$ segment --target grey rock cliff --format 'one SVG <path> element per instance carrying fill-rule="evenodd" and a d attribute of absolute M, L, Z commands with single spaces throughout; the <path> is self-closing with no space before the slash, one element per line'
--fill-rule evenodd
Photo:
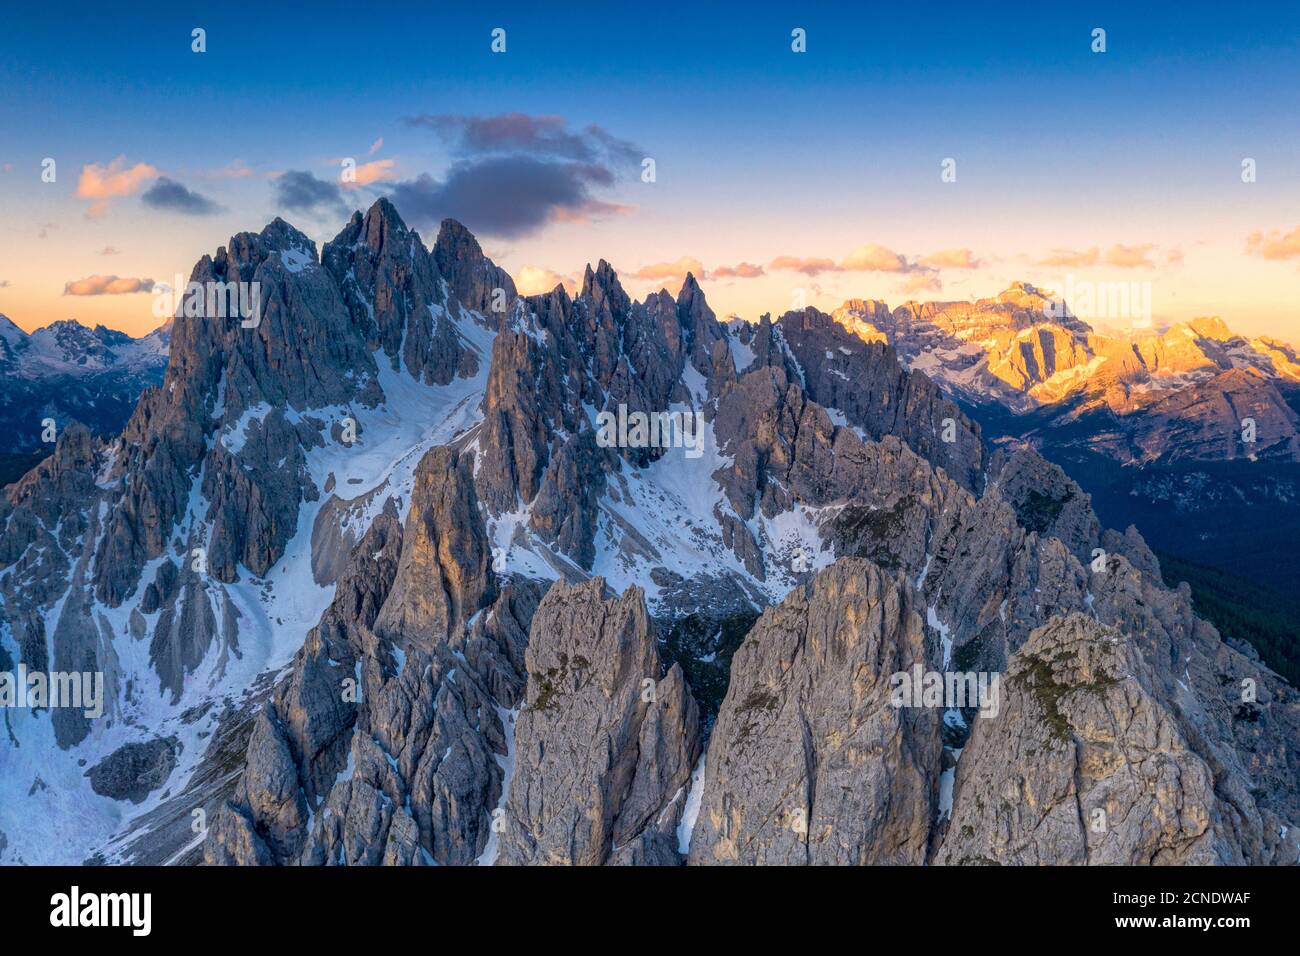
<path fill-rule="evenodd" d="M 908 585 L 861 559 L 842 559 L 763 614 L 733 658 L 731 682 L 709 744 L 702 806 L 690 843 L 691 864 L 918 864 L 926 858 L 940 765 L 940 713 L 933 709 L 902 709 L 890 705 L 891 675 L 917 665 L 934 666 L 936 650 L 914 608 Z"/>
<path fill-rule="evenodd" d="M 515 771 L 507 807 L 500 862 L 507 864 L 598 865 L 617 857 L 617 862 L 676 862 L 674 830 L 684 802 L 684 789 L 699 751 L 698 711 L 677 667 L 662 675 L 655 628 L 649 620 L 640 589 L 631 589 L 619 598 L 606 598 L 604 579 L 596 578 L 577 586 L 553 585 L 535 615 L 526 657 L 528 688 L 515 732 Z"/>

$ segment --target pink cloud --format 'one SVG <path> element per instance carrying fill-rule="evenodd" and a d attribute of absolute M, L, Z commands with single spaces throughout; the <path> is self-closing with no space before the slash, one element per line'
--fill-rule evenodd
<path fill-rule="evenodd" d="M 258 174 L 242 160 L 237 158 L 224 166 L 201 174 L 199 178 L 212 180 L 231 179 L 239 179 L 252 178 Z"/>
<path fill-rule="evenodd" d="M 1151 254 L 1157 249 L 1155 243 L 1146 243 L 1131 245 L 1117 243 L 1110 246 L 1103 254 L 1100 248 L 1096 246 L 1085 249 L 1056 248 L 1047 256 L 1037 261 L 1039 265 L 1068 268 L 1083 268 L 1105 265 L 1117 268 L 1155 268 L 1156 264 Z"/>
<path fill-rule="evenodd" d="M 775 257 L 769 264 L 767 268 L 777 271 L 794 271 L 810 276 L 815 276 L 824 272 L 834 272 L 841 271 L 834 261 L 828 258 L 805 258 L 786 255 Z"/>
<path fill-rule="evenodd" d="M 913 270 L 904 257 L 883 246 L 873 243 L 869 243 L 858 247 L 850 252 L 841 263 L 841 269 L 849 271 L 906 272 Z"/>
<path fill-rule="evenodd" d="M 704 266 L 699 259 L 689 256 L 682 256 L 677 261 L 659 263 L 648 265 L 633 273 L 632 278 L 652 281 L 657 280 L 683 278 L 689 271 L 698 277 L 704 275 Z"/>
<path fill-rule="evenodd" d="M 911 295 L 921 292 L 939 292 L 942 288 L 942 283 L 936 276 L 918 273 L 910 276 L 904 283 L 903 290 L 905 294 Z"/>
<path fill-rule="evenodd" d="M 941 250 L 924 257 L 920 261 L 922 265 L 937 269 L 949 268 L 954 269 L 977 269 L 982 267 L 986 264 L 977 258 L 971 250 L 963 247 Z"/>
<path fill-rule="evenodd" d="M 550 292 L 558 285 L 562 285 L 572 295 L 578 291 L 578 277 L 573 275 L 563 276 L 546 268 L 534 266 L 524 266 L 513 276 L 518 293 L 522 295 L 534 295 Z"/>
<path fill-rule="evenodd" d="M 1251 232 L 1247 241 L 1247 254 L 1258 256 L 1268 260 L 1286 260 L 1300 256 L 1300 225 L 1286 234 L 1281 234 L 1279 230 L 1272 230 L 1266 234 L 1260 231 Z"/>
<path fill-rule="evenodd" d="M 340 183 L 346 188 L 354 188 L 367 185 L 372 183 L 390 180 L 395 178 L 394 166 L 396 161 L 390 159 L 381 159 L 355 166 L 355 181 Z"/>
<path fill-rule="evenodd" d="M 1115 244 L 1107 251 L 1105 259 L 1107 264 L 1118 268 L 1154 268 L 1155 263 L 1150 259 L 1150 254 L 1156 245 L 1149 243 L 1132 246 L 1128 246 L 1121 244 Z"/>
<path fill-rule="evenodd" d="M 97 218 L 107 211 L 109 200 L 132 195 L 145 183 L 160 176 L 158 170 L 150 164 L 140 163 L 127 167 L 125 156 L 119 156 L 105 166 L 91 163 L 83 166 L 76 191 L 78 197 L 96 200 L 87 211 L 88 218 Z"/>
<path fill-rule="evenodd" d="M 762 266 L 745 262 L 741 262 L 734 266 L 721 266 L 714 269 L 709 273 L 709 277 L 714 279 L 729 278 L 754 278 L 761 277 L 766 274 Z"/>
<path fill-rule="evenodd" d="M 81 296 L 113 295 L 151 292 L 155 284 L 153 279 L 129 278 L 120 278 L 114 275 L 94 275 L 65 283 L 64 295 Z"/>
<path fill-rule="evenodd" d="M 1096 246 L 1086 250 L 1074 250 L 1058 247 L 1047 256 L 1039 260 L 1038 265 L 1077 268 L 1096 265 L 1100 259 L 1100 251 Z"/>

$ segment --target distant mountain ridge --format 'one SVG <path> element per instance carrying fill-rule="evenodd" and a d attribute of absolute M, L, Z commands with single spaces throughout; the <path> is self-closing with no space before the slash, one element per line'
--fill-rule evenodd
<path fill-rule="evenodd" d="M 1137 525 L 1154 548 L 1293 594 L 1300 594 L 1300 563 L 1292 543 L 1300 533 L 1300 357 L 1293 346 L 1270 337 L 1237 335 L 1218 317 L 1200 318 L 1159 329 L 1096 332 L 1054 294 L 1019 281 L 997 296 L 970 302 L 909 302 L 892 309 L 877 300 L 848 300 L 829 318 L 861 340 L 887 344 L 911 370 L 923 372 L 981 424 L 985 438 L 995 446 L 1027 444 L 1062 466 L 1092 494 L 1099 517 L 1116 526 Z"/>
<path fill-rule="evenodd" d="M 996 404 L 1018 413 L 1038 413 L 1034 420 L 1043 427 L 1065 425 L 1093 412 L 1105 412 L 1107 428 L 1097 428 L 1088 446 L 1119 461 L 1136 463 L 1266 457 L 1300 462 L 1300 419 L 1285 397 L 1300 386 L 1300 355 L 1294 347 L 1267 336 L 1249 338 L 1233 333 L 1219 317 L 1192 319 L 1161 331 L 1139 328 L 1126 332 L 1098 332 L 1070 312 L 1068 303 L 1027 283 L 1017 282 L 996 297 L 969 302 L 908 302 L 892 310 L 878 300 L 849 300 L 830 315 L 864 340 L 889 342 L 907 367 L 923 372 L 949 393 L 973 405 Z M 1255 444 L 1239 440 L 1244 418 L 1255 420 Z"/>
<path fill-rule="evenodd" d="M 0 314 L 0 436 L 0 454 L 30 453 L 53 448 L 43 437 L 45 419 L 54 419 L 57 432 L 72 421 L 79 421 L 97 434 L 114 435 L 122 429 L 144 388 L 161 382 L 170 346 L 172 322 L 138 338 L 99 325 L 91 329 L 69 318 L 27 334 L 6 316 Z"/>

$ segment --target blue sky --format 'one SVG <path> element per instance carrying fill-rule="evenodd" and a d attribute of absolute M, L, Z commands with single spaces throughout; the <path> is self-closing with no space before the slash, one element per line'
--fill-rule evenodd
<path fill-rule="evenodd" d="M 1192 312 L 1222 312 L 1231 323 L 1294 338 L 1300 326 L 1284 292 L 1299 283 L 1287 239 L 1300 217 L 1300 4 L 1185 5 L 1156 13 L 1131 4 L 1011 5 L 992 12 L 957 3 L 881 9 L 859 4 L 483 4 L 462 12 L 422 3 L 402 12 L 354 2 L 282 5 L 187 4 L 185 12 L 142 5 L 22 5 L 9 10 L 0 48 L 0 208 L 0 309 L 27 328 L 70 315 L 136 329 L 149 324 L 146 296 L 65 296 L 65 283 L 98 274 L 169 277 L 240 229 L 255 229 L 279 213 L 322 241 L 343 225 L 340 208 L 284 209 L 276 176 L 294 170 L 332 182 L 341 157 L 391 162 L 382 180 L 343 195 L 343 205 L 360 205 L 423 174 L 443 184 L 453 162 L 478 163 L 484 157 L 404 120 L 415 115 L 560 117 L 575 137 L 592 123 L 657 162 L 654 185 L 609 161 L 610 181 L 589 185 L 596 213 L 562 208 L 540 228 L 480 237 L 508 268 L 567 278 L 597 256 L 611 259 L 641 294 L 677 260 L 698 261 L 706 270 L 785 257 L 841 259 L 865 244 L 889 249 L 910 264 L 944 249 L 969 248 L 982 269 L 841 271 L 813 276 L 815 304 L 830 307 L 843 295 L 946 297 L 991 294 L 1012 277 L 1035 278 L 1051 251 L 1149 247 L 1150 276 L 1171 319 Z M 722 310 L 786 309 L 791 277 L 762 276 L 705 285 Z M 104 170 L 117 158 L 142 172 L 139 185 L 91 212 L 80 178 L 87 165 Z M 140 199 L 159 176 L 220 207 L 207 213 L 149 206 Z M 1272 259 L 1245 251 L 1256 232 L 1277 238 Z M 940 185 L 939 162 L 957 158 L 957 183 Z M 39 162 L 58 159 L 59 182 L 40 183 Z M 1242 157 L 1257 160 L 1259 181 L 1242 188 Z M 190 52 L 191 28 L 207 30 L 207 53 Z M 1107 29 L 1107 53 L 1090 52 L 1092 28 Z M 792 28 L 807 30 L 807 54 L 791 53 Z M 492 54 L 490 30 L 507 30 L 507 53 Z"/>

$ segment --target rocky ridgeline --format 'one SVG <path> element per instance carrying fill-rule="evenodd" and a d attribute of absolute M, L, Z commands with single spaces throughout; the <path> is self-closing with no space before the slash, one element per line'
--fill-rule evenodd
<path fill-rule="evenodd" d="M 1062 470 L 1025 448 L 988 454 L 976 426 L 923 376 L 900 366 L 894 350 L 812 310 L 731 328 L 718 323 L 696 281 L 632 302 L 607 262 L 587 271 L 580 292 L 521 297 L 463 227 L 446 222 L 431 253 L 382 200 L 321 252 L 284 222 L 235 238 L 194 275 L 263 283 L 262 324 L 178 323 L 164 386 L 145 395 L 121 440 L 105 445 L 70 427 L 50 460 L 7 492 L 0 509 L 3 612 L 13 648 L 28 662 L 45 653 L 112 670 L 113 648 L 146 639 L 157 686 L 178 700 L 196 672 L 239 655 L 249 622 L 233 584 L 266 586 L 296 559 L 334 591 L 326 609 L 297 633 L 292 663 L 267 691 L 235 699 L 198 766 L 163 805 L 211 811 L 205 839 L 178 858 L 242 864 L 534 864 L 1112 862 L 1295 862 L 1300 708 L 1294 690 L 1193 615 L 1188 590 L 1168 590 L 1138 532 L 1102 530 L 1087 496 Z M 356 496 L 313 469 L 320 449 L 346 443 L 340 421 L 397 395 L 398 378 L 429 388 L 459 388 L 478 411 L 438 442 L 408 445 L 411 473 Z M 669 448 L 612 446 L 597 440 L 597 415 L 618 410 L 699 413 L 710 454 L 666 463 L 673 474 L 703 468 L 688 497 L 654 490 Z M 891 705 L 891 676 L 914 668 L 1002 673 L 998 716 Z M 683 651 L 673 629 L 686 617 L 722 634 L 746 611 L 735 645 Z M 74 721 L 60 729 L 60 745 L 75 749 L 92 729 Z M 807 533 L 793 556 L 774 530 L 794 522 Z M 137 674 L 120 707 L 151 691 Z M 141 760 L 134 750 L 98 773 Z M 307 535 L 311 555 L 288 552 Z"/>
<path fill-rule="evenodd" d="M 1300 381 L 1300 358 L 1294 348 L 1273 338 L 1236 335 L 1218 317 L 1193 319 L 1160 331 L 1150 328 L 1151 316 L 1131 315 L 1134 327 L 1126 331 L 1097 331 L 1071 313 L 1063 300 L 1025 283 L 1016 283 L 998 296 L 974 301 L 906 303 L 892 310 L 879 300 L 849 300 L 829 316 L 809 310 L 820 324 L 835 322 L 863 341 L 889 343 L 908 367 L 923 371 L 947 392 L 976 406 L 1003 407 L 1020 414 L 1045 445 L 1090 451 L 1124 463 L 1186 463 L 1259 458 L 1291 463 L 1300 461 L 1300 416 L 1286 397 Z M 1242 441 L 1243 418 L 1254 421 L 1255 437 Z M 1123 283 L 1115 285 L 1131 308 L 1129 289 Z M 1071 435 L 1065 430 L 1080 421 L 1087 425 Z"/>
<path fill-rule="evenodd" d="M 58 321 L 28 334 L 0 313 L 0 454 L 48 452 L 50 419 L 57 424 L 76 420 L 101 436 L 118 434 L 134 409 L 142 390 L 161 381 L 167 363 L 171 322 L 138 339 L 100 325 L 90 329 L 71 319 Z"/>

